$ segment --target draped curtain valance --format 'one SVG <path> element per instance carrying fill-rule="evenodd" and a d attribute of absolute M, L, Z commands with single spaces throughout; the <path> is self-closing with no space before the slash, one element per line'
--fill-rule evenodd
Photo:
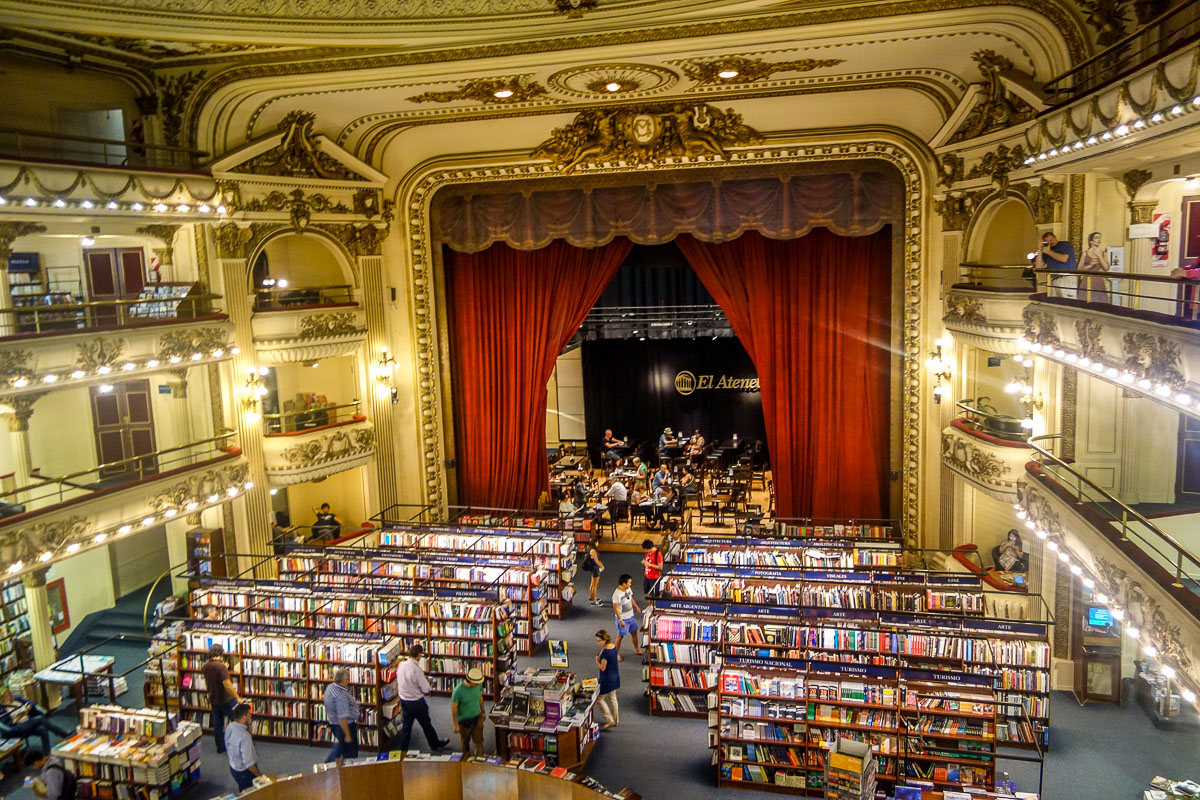
<path fill-rule="evenodd" d="M 435 239 L 459 252 L 478 252 L 499 241 L 519 250 L 541 249 L 557 238 L 583 248 L 597 247 L 623 235 L 638 244 L 662 244 L 685 232 L 708 242 L 728 241 L 751 229 L 775 240 L 802 237 L 815 227 L 823 227 L 840 236 L 865 236 L 896 220 L 903 205 L 903 189 L 894 176 L 878 170 L 852 171 L 704 182 L 559 189 L 505 193 L 450 194 L 436 199 L 432 219 Z"/>

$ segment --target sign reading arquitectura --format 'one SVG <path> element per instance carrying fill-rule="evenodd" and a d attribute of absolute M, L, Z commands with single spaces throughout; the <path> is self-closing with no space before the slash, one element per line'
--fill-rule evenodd
<path fill-rule="evenodd" d="M 726 375 L 703 374 L 697 375 L 687 370 L 681 370 L 675 377 L 674 383 L 676 390 L 680 395 L 687 396 L 697 391 L 718 390 L 730 390 L 756 392 L 760 390 L 758 378 L 742 378 Z"/>

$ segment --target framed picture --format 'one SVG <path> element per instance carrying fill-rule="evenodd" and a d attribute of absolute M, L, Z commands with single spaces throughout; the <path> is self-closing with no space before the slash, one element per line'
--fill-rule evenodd
<path fill-rule="evenodd" d="M 50 621 L 53 633 L 60 633 L 71 627 L 69 611 L 65 586 L 65 579 L 60 578 L 47 583 L 47 591 Z"/>

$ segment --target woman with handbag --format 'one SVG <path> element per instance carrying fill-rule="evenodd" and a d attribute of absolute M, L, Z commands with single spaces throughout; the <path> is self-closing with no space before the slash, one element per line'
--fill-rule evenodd
<path fill-rule="evenodd" d="M 598 549 L 603 533 L 597 528 L 593 532 L 585 553 L 582 565 L 583 571 L 591 573 L 589 588 L 589 605 L 598 606 L 604 604 L 597 598 L 600 574 L 605 568 L 600 558 Z"/>

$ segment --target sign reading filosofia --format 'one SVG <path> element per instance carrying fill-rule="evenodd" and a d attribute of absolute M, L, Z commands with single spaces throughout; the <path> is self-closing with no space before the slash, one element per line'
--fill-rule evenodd
<path fill-rule="evenodd" d="M 759 391 L 759 378 L 741 378 L 725 375 L 718 375 L 707 374 L 697 375 L 690 371 L 682 370 L 675 377 L 674 384 L 677 391 L 680 395 L 687 396 L 697 391 L 718 390 Z"/>

